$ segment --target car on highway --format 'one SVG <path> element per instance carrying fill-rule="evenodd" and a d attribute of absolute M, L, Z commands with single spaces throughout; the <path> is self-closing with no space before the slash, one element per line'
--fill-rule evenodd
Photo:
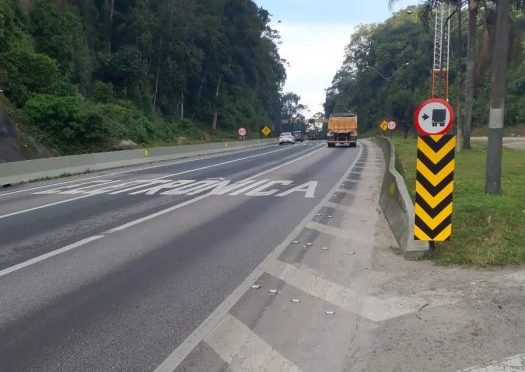
<path fill-rule="evenodd" d="M 291 132 L 284 132 L 280 134 L 279 139 L 279 144 L 282 145 L 287 143 L 291 144 L 295 144 L 296 140 L 294 136 L 293 136 Z"/>
<path fill-rule="evenodd" d="M 294 136 L 295 140 L 299 142 L 303 142 L 305 139 L 305 135 L 300 131 L 293 131 L 292 134 Z"/>

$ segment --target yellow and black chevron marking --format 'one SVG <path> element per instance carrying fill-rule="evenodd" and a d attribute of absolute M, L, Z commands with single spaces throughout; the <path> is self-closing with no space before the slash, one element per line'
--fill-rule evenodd
<path fill-rule="evenodd" d="M 416 187 L 415 218 L 414 236 L 415 240 L 432 241 L 443 241 L 449 239 L 452 233 L 452 202 L 454 183 L 453 184 L 455 161 L 455 153 L 456 137 L 451 135 L 440 135 L 436 136 L 420 136 L 418 140 Z"/>

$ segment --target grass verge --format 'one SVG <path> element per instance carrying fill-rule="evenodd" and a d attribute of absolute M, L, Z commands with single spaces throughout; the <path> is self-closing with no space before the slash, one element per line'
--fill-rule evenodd
<path fill-rule="evenodd" d="M 456 163 L 454 193 L 453 237 L 450 241 L 436 244 L 437 249 L 435 260 L 442 264 L 455 264 L 471 266 L 499 266 L 525 263 L 525 151 L 503 148 L 502 188 L 503 195 L 486 195 L 484 191 L 486 152 L 486 145 L 476 143 L 471 150 L 464 150 L 456 154 Z M 398 162 L 412 198 L 414 200 L 415 188 L 415 174 L 416 142 L 414 138 L 405 139 L 394 136 L 393 141 L 395 145 Z"/>

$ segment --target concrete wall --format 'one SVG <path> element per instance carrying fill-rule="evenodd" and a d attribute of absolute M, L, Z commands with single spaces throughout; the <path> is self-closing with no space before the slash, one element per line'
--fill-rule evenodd
<path fill-rule="evenodd" d="M 238 141 L 223 143 L 210 143 L 194 145 L 153 148 L 97 153 L 39 159 L 4 163 L 0 163 L 0 185 L 8 185 L 50 177 L 55 177 L 65 174 L 77 174 L 87 172 L 154 162 L 202 155 L 206 155 L 267 145 L 277 143 L 275 139 L 260 139 L 262 140 Z"/>
<path fill-rule="evenodd" d="M 380 204 L 384 214 L 392 230 L 402 252 L 407 259 L 417 259 L 423 257 L 429 250 L 429 246 L 427 242 L 415 241 L 413 237 L 414 221 L 414 206 L 403 178 L 396 169 L 395 162 L 395 147 L 388 138 L 382 137 L 376 137 L 376 141 L 382 148 L 386 163 L 386 168 L 380 198 Z"/>

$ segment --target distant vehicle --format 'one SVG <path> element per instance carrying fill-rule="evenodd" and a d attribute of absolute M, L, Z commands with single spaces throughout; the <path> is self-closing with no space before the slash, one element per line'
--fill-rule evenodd
<path fill-rule="evenodd" d="M 328 147 L 334 147 L 338 144 L 346 144 L 352 147 L 357 147 L 357 136 L 358 120 L 356 115 L 352 113 L 341 113 L 339 114 L 335 114 L 330 117 L 328 123 L 327 141 Z"/>
<path fill-rule="evenodd" d="M 295 144 L 296 141 L 294 136 L 293 136 L 291 132 L 284 132 L 280 134 L 279 139 L 279 144 L 282 145 L 286 143 Z"/>
<path fill-rule="evenodd" d="M 296 141 L 303 142 L 305 139 L 305 135 L 300 131 L 293 131 L 292 134 Z"/>

